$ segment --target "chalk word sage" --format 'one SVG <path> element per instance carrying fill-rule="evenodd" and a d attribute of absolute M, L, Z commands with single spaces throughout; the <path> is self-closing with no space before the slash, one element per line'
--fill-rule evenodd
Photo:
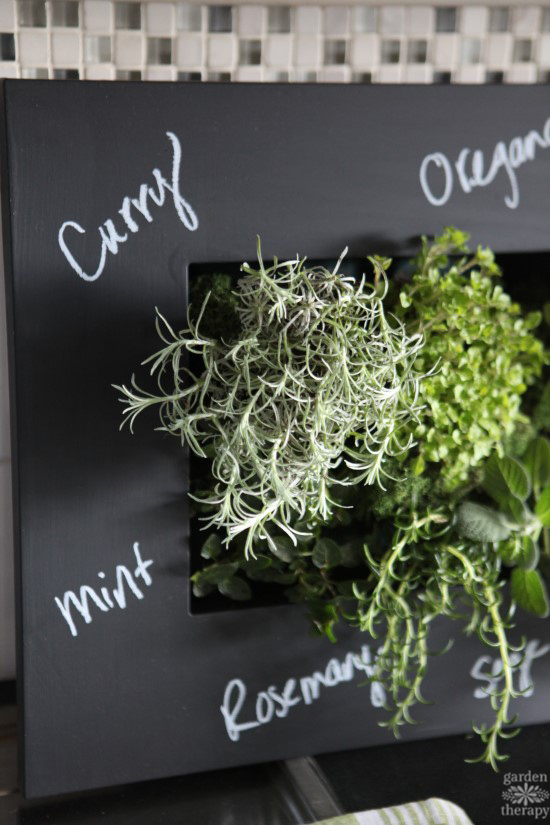
<path fill-rule="evenodd" d="M 124 230 L 120 231 L 110 217 L 97 228 L 100 243 L 97 268 L 94 273 L 87 273 L 69 248 L 66 238 L 67 230 L 81 234 L 86 234 L 86 230 L 78 222 L 70 220 L 63 223 L 58 232 L 58 242 L 62 252 L 70 265 L 83 280 L 90 282 L 97 280 L 104 271 L 108 253 L 114 256 L 118 254 L 120 245 L 129 239 L 128 229 L 130 233 L 139 233 L 140 225 L 136 219 L 139 215 L 149 223 L 153 221 L 151 210 L 151 203 L 161 208 L 165 203 L 169 192 L 171 196 L 171 201 L 180 220 L 187 230 L 194 231 L 199 227 L 198 218 L 192 206 L 180 193 L 180 170 L 182 155 L 180 140 L 173 132 L 166 132 L 172 148 L 172 164 L 169 182 L 157 167 L 151 172 L 155 182 L 152 186 L 146 183 L 140 184 L 138 197 L 125 196 L 118 211 L 124 224 Z"/>
<path fill-rule="evenodd" d="M 439 207 L 447 203 L 451 197 L 456 180 L 464 193 L 469 194 L 475 189 L 490 186 L 501 172 L 507 176 L 511 191 L 504 198 L 505 205 L 511 209 L 516 209 L 520 202 L 520 191 L 516 170 L 527 162 L 535 160 L 537 149 L 550 149 L 550 118 L 548 118 L 540 131 L 532 130 L 525 135 L 512 138 L 509 143 L 498 141 L 488 161 L 482 149 L 462 148 L 454 163 L 442 152 L 438 151 L 425 156 L 420 167 L 420 183 L 424 194 L 431 205 Z"/>
<path fill-rule="evenodd" d="M 86 624 L 90 624 L 93 618 L 91 611 L 92 603 L 99 611 L 107 612 L 117 607 L 124 610 L 127 606 L 127 595 L 132 594 L 136 599 L 141 600 L 145 597 L 140 585 L 151 586 L 153 580 L 147 569 L 153 564 L 152 560 L 143 560 L 140 551 L 139 542 L 134 542 L 133 549 L 136 565 L 133 570 L 122 564 L 117 565 L 114 574 L 115 586 L 109 589 L 106 585 L 95 588 L 89 585 L 81 585 L 77 593 L 71 590 L 65 592 L 62 598 L 55 597 L 55 602 L 73 637 L 79 636 L 74 611 L 80 616 Z M 97 575 L 100 580 L 106 581 L 106 573 L 100 570 Z"/>
<path fill-rule="evenodd" d="M 287 716 L 291 708 L 299 704 L 310 705 L 321 697 L 321 688 L 332 688 L 342 683 L 351 682 L 359 671 L 371 678 L 375 672 L 375 664 L 369 647 L 364 645 L 360 654 L 349 652 L 342 661 L 335 658 L 330 659 L 325 668 L 300 678 L 289 678 L 281 688 L 272 685 L 257 693 L 256 697 L 247 706 L 248 688 L 239 677 L 229 681 L 224 691 L 223 702 L 220 708 L 229 739 L 235 742 L 239 740 L 241 733 L 270 723 Z M 381 683 L 373 680 L 370 685 L 370 694 L 371 704 L 375 707 L 383 707 L 386 700 L 385 690 Z"/>
<path fill-rule="evenodd" d="M 526 644 L 524 651 L 520 652 L 514 652 L 510 654 L 510 665 L 517 669 L 514 674 L 514 678 L 517 683 L 515 687 L 525 698 L 533 695 L 534 690 L 531 675 L 531 669 L 534 661 L 550 653 L 550 644 L 541 644 L 539 640 L 533 639 Z M 482 654 L 475 662 L 470 672 L 472 678 L 486 684 L 475 687 L 473 694 L 475 698 L 480 699 L 487 698 L 496 692 L 504 678 L 502 662 L 500 658 Z"/>

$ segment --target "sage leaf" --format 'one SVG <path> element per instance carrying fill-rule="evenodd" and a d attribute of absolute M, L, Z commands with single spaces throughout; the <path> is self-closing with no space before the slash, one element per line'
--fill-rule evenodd
<path fill-rule="evenodd" d="M 528 498 L 531 488 L 529 477 L 526 470 L 517 460 L 507 456 L 500 458 L 494 454 L 486 464 L 484 477 L 482 485 L 483 489 L 498 503 L 511 495 L 523 502 Z"/>
<path fill-rule="evenodd" d="M 544 527 L 550 527 L 550 484 L 544 488 L 535 505 L 535 513 Z"/>
<path fill-rule="evenodd" d="M 540 574 L 537 570 L 525 570 L 521 568 L 516 568 L 512 571 L 511 578 L 511 595 L 516 604 L 531 613 L 540 617 L 545 617 L 549 615 L 550 611 L 550 604 L 545 585 Z"/>
<path fill-rule="evenodd" d="M 457 509 L 457 528 L 459 533 L 466 538 L 476 541 L 485 542 L 497 542 L 508 538 L 511 532 L 502 515 L 493 509 L 471 502 L 465 502 Z"/>
<path fill-rule="evenodd" d="M 550 481 L 550 441 L 544 437 L 537 437 L 530 443 L 524 456 L 523 461 L 530 475 L 531 482 L 534 487 L 547 485 Z"/>
<path fill-rule="evenodd" d="M 527 513 L 527 509 L 524 503 L 518 499 L 510 495 L 501 502 L 502 511 L 507 515 L 511 517 L 516 524 L 521 525 L 525 523 Z"/>
<path fill-rule="evenodd" d="M 524 535 L 521 540 L 520 551 L 517 560 L 518 566 L 525 570 L 530 571 L 534 570 L 537 567 L 540 556 L 540 551 L 538 546 L 530 536 Z"/>

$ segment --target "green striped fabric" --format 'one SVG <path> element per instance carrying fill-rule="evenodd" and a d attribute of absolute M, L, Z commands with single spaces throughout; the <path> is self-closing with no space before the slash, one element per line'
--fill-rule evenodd
<path fill-rule="evenodd" d="M 461 807 L 449 801 L 436 798 L 432 798 L 424 801 L 410 803 L 402 805 L 352 814 L 348 814 L 322 821 L 314 825 L 474 825 Z"/>

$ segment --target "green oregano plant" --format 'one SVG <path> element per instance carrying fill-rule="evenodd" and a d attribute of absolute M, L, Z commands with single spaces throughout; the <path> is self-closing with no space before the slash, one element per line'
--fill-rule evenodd
<path fill-rule="evenodd" d="M 155 392 L 142 391 L 133 377 L 131 387 L 119 387 L 130 427 L 143 409 L 157 407 L 162 430 L 175 436 L 202 459 L 193 493 L 196 511 L 206 532 L 201 549 L 202 565 L 191 577 L 196 598 L 216 592 L 240 602 L 250 599 L 257 582 L 279 586 L 289 600 L 307 605 L 314 627 L 333 641 L 338 623 L 344 621 L 381 640 L 374 678 L 387 688 L 389 718 L 383 723 L 397 735 L 402 724 L 411 722 L 414 703 L 423 702 L 422 685 L 430 657 L 429 628 L 439 615 L 465 622 L 465 629 L 496 649 L 502 664 L 502 687 L 491 692 L 493 723 L 475 729 L 485 744 L 478 760 L 496 767 L 506 756 L 499 751 L 499 739 L 511 736 L 510 702 L 517 695 L 512 678 L 519 658 L 508 637 L 517 606 L 542 617 L 549 613 L 544 575 L 550 566 L 550 390 L 540 380 L 549 356 L 533 331 L 542 319 L 540 313 L 523 314 L 498 282 L 500 273 L 490 249 L 468 250 L 466 234 L 450 228 L 432 242 L 424 238 L 421 253 L 400 285 L 387 279 L 390 260 L 372 257 L 372 281 L 343 276 L 339 268 L 308 267 L 305 258 L 264 266 L 258 246 L 258 269 L 244 263 L 236 285 L 225 274 L 212 277 L 205 297 L 190 307 L 186 329 L 178 333 L 160 314 L 156 321 L 163 348 L 148 360 L 159 387 Z"/>
<path fill-rule="evenodd" d="M 423 382 L 421 388 L 422 412 L 416 421 L 411 422 L 411 434 L 418 445 L 419 467 L 426 462 L 437 462 L 439 466 L 438 483 L 445 491 L 452 491 L 469 480 L 473 472 L 526 417 L 521 410 L 521 398 L 526 389 L 540 373 L 544 358 L 542 342 L 531 333 L 541 323 L 541 312 L 533 312 L 523 316 L 519 305 L 513 301 L 497 281 L 500 272 L 491 251 L 480 247 L 471 255 L 467 253 L 465 233 L 449 229 L 444 235 L 431 244 L 424 238 L 421 252 L 413 264 L 414 272 L 411 280 L 400 289 L 398 315 L 408 329 L 423 333 L 424 345 L 419 365 L 439 362 L 439 368 Z"/>

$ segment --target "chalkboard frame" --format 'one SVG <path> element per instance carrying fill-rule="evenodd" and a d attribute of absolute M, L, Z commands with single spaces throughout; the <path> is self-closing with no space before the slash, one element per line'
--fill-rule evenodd
<path fill-rule="evenodd" d="M 121 412 L 110 385 L 124 381 L 155 345 L 153 318 L 155 304 L 170 318 L 184 315 L 187 267 L 203 261 L 253 260 L 256 234 L 262 235 L 265 256 L 337 257 L 346 244 L 351 254 L 412 252 L 421 233 L 432 234 L 451 222 L 500 251 L 548 251 L 548 234 L 550 153 L 541 151 L 512 175 L 503 160 L 491 182 L 481 185 L 465 184 L 454 160 L 466 145 L 483 148 L 490 163 L 500 142 L 510 148 L 518 130 L 506 120 L 509 110 L 524 112 L 523 122 L 542 131 L 547 126 L 545 88 L 473 88 L 183 84 L 5 81 L 2 85 L 2 199 L 5 269 L 8 294 L 18 609 L 18 662 L 22 779 L 26 795 L 33 797 L 389 741 L 375 723 L 384 717 L 376 689 L 356 690 L 362 674 L 357 658 L 367 640 L 344 629 L 336 646 L 310 636 L 300 607 L 262 608 L 244 612 L 190 616 L 188 609 L 187 564 L 186 461 L 141 421 L 135 435 L 117 431 Z M 405 739 L 467 730 L 472 717 L 489 718 L 490 710 L 474 696 L 471 668 L 484 649 L 476 642 L 457 635 L 454 653 L 434 662 L 426 692 L 448 699 L 422 713 L 425 724 L 405 731 Z M 114 602 L 106 612 L 92 604 L 90 623 L 62 612 L 64 594 L 92 583 L 97 599 Z M 519 701 L 523 723 L 546 721 L 549 712 L 537 698 L 550 683 L 549 657 L 534 656 L 538 690 L 534 698 Z M 145 186 L 157 186 L 158 209 L 132 213 L 137 230 L 120 214 Z M 518 629 L 544 648 L 549 629 L 523 618 Z M 245 690 L 239 729 L 220 708 L 238 704 Z M 112 600 L 115 574 L 125 583 L 123 609 Z M 450 631 L 447 622 L 435 622 L 434 645 L 443 644 Z M 103 226 L 110 240 L 100 246 L 92 228 Z M 448 715 L 454 700 L 461 711 Z"/>

